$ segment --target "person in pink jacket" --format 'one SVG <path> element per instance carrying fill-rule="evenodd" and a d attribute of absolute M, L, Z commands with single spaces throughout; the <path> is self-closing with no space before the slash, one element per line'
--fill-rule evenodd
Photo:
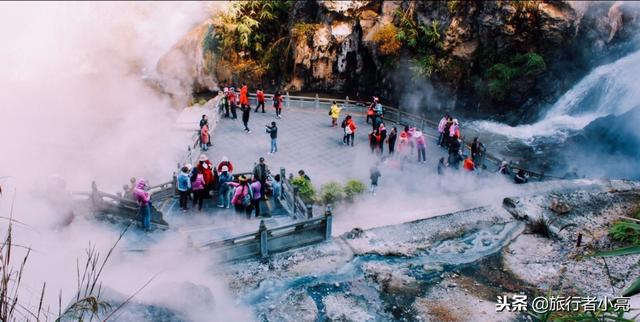
<path fill-rule="evenodd" d="M 191 185 L 194 194 L 193 205 L 194 209 L 197 205 L 198 212 L 202 210 L 203 202 L 206 192 L 205 187 L 205 183 L 204 174 L 202 169 L 194 168 L 197 173 Z"/>
<path fill-rule="evenodd" d="M 140 211 L 143 229 L 148 230 L 150 229 L 151 214 L 150 203 L 150 196 L 149 191 L 145 190 L 146 184 L 144 179 L 139 179 L 133 192 L 134 199 L 137 201 L 140 207 Z"/>
<path fill-rule="evenodd" d="M 251 201 L 253 198 L 253 190 L 248 181 L 246 177 L 240 175 L 238 183 L 232 181 L 227 183 L 230 186 L 236 188 L 231 201 L 237 214 L 242 214 L 244 213 L 248 216 L 250 216 L 252 209 L 251 205 Z M 249 198 L 244 198 L 249 194 Z"/>

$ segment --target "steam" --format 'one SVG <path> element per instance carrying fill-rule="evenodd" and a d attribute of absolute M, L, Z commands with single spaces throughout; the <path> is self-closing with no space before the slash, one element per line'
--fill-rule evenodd
<path fill-rule="evenodd" d="M 0 149 L 0 180 L 4 193 L 0 198 L 0 215 L 8 216 L 14 198 L 13 218 L 23 223 L 14 225 L 14 243 L 34 249 L 27 262 L 20 293 L 21 303 L 30 307 L 37 307 L 42 283 L 46 282 L 45 302 L 49 311 L 57 312 L 58 292 L 62 290 L 62 307 L 68 304 L 76 290 L 76 259 L 83 261 L 85 249 L 91 244 L 104 256 L 119 234 L 120 228 L 77 217 L 71 225 L 63 228 L 58 225 L 67 215 L 68 205 L 47 202 L 53 194 L 65 195 L 63 190 L 88 191 L 93 179 L 103 191 L 116 192 L 133 176 L 147 179 L 153 184 L 168 181 L 190 133 L 173 130 L 178 111 L 169 99 L 148 85 L 150 78 L 159 77 L 154 73 L 157 62 L 181 37 L 211 14 L 209 4 L 192 2 L 158 3 L 119 2 L 23 3 L 0 3 L 0 69 Z M 240 321 L 252 319 L 247 309 L 229 303 L 223 281 L 216 279 L 211 257 L 187 252 L 185 239 L 173 232 L 143 236 L 131 228 L 108 263 L 103 276 L 104 287 L 112 294 L 131 295 L 156 273 L 156 278 L 134 301 L 168 307 L 195 321 L 208 321 L 215 315 Z M 211 291 L 213 302 L 196 305 L 176 307 L 176 303 L 198 303 L 189 291 L 192 284 Z M 14 251 L 14 264 L 21 259 L 25 251 L 17 247 Z M 149 248 L 144 254 L 127 253 L 123 250 Z M 0 231 L 6 232 L 7 222 L 1 221 Z M 140 320 L 122 315 L 121 319 Z M 54 190 L 45 190 L 53 183 Z"/>

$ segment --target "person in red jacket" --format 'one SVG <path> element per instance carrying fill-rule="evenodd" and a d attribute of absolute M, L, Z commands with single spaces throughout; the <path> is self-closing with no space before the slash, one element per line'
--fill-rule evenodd
<path fill-rule="evenodd" d="M 208 159 L 206 155 L 201 154 L 199 158 L 199 162 L 197 164 L 197 170 L 202 172 L 204 177 L 205 185 L 205 198 L 208 197 L 208 193 L 213 187 L 216 178 L 215 177 L 212 164 Z"/>
<path fill-rule="evenodd" d="M 273 105 L 276 111 L 276 118 L 281 118 L 282 104 L 282 96 L 279 91 L 276 91 L 273 97 Z"/>
<path fill-rule="evenodd" d="M 466 159 L 465 159 L 463 163 L 463 168 L 468 171 L 474 171 L 475 169 L 475 165 L 471 157 L 470 157 Z"/>
<path fill-rule="evenodd" d="M 243 81 L 242 89 L 241 87 L 240 94 L 240 104 L 241 108 L 249 108 L 248 89 L 247 85 Z"/>
<path fill-rule="evenodd" d="M 255 112 L 258 112 L 259 108 L 262 107 L 262 113 L 265 113 L 265 99 L 263 91 L 261 87 L 256 93 L 257 102 L 257 106 L 255 110 Z"/>
<path fill-rule="evenodd" d="M 228 171 L 231 175 L 233 172 L 233 165 L 228 159 L 226 156 L 223 156 L 220 162 L 217 167 L 217 171 L 220 173 L 223 172 L 222 169 L 225 165 L 226 167 L 227 165 Z"/>
<path fill-rule="evenodd" d="M 345 133 L 347 136 L 346 144 L 349 145 L 349 142 L 353 148 L 355 139 L 355 134 L 357 127 L 351 116 L 349 116 L 351 115 L 347 116 L 347 120 L 345 129 Z"/>

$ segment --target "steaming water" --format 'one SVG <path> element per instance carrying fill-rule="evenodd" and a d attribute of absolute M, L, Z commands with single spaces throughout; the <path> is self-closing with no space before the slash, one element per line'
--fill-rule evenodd
<path fill-rule="evenodd" d="M 357 302 L 365 303 L 369 314 L 375 316 L 377 320 L 385 320 L 389 319 L 388 313 L 381 309 L 390 307 L 376 289 L 376 284 L 367 282 L 364 266 L 368 264 L 380 264 L 401 270 L 408 269 L 408 274 L 416 279 L 421 286 L 421 295 L 430 286 L 440 282 L 442 270 L 452 270 L 458 267 L 471 264 L 485 257 L 496 253 L 509 243 L 520 230 L 522 225 L 518 222 L 513 222 L 502 225 L 495 225 L 478 230 L 459 238 L 442 241 L 415 257 L 406 257 L 371 255 L 359 256 L 330 274 L 320 275 L 305 275 L 288 279 L 263 281 L 257 289 L 244 296 L 244 302 L 256 308 L 259 314 L 279 306 L 283 295 L 290 290 L 303 290 L 313 299 L 318 309 L 318 321 L 325 321 L 325 313 L 323 299 L 331 295 L 353 294 Z M 413 298 L 404 303 L 396 303 L 402 305 L 411 305 Z"/>
<path fill-rule="evenodd" d="M 581 129 L 597 118 L 612 114 L 618 115 L 628 111 L 639 103 L 640 97 L 638 90 L 637 78 L 640 73 L 640 50 L 609 64 L 598 67 L 566 93 L 552 106 L 541 120 L 533 124 L 521 125 L 513 127 L 505 124 L 488 121 L 477 121 L 470 125 L 481 131 L 496 133 L 531 143 L 538 137 L 554 137 L 563 140 L 568 134 Z"/>

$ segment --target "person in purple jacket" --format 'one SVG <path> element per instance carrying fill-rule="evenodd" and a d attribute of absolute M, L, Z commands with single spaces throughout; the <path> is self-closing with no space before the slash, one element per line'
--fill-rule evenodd
<path fill-rule="evenodd" d="M 256 218 L 261 216 L 260 215 L 260 201 L 262 197 L 261 191 L 262 187 L 262 185 L 258 178 L 254 177 L 252 180 L 251 186 L 253 194 L 253 197 L 251 203 L 251 209 L 246 212 L 249 219 L 251 216 L 251 210 L 255 209 L 255 214 Z"/>
<path fill-rule="evenodd" d="M 150 228 L 151 215 L 150 202 L 150 196 L 149 192 L 145 190 L 146 184 L 144 179 L 139 179 L 133 192 L 134 199 L 137 201 L 140 207 L 140 211 L 143 229 L 148 231 Z"/>

